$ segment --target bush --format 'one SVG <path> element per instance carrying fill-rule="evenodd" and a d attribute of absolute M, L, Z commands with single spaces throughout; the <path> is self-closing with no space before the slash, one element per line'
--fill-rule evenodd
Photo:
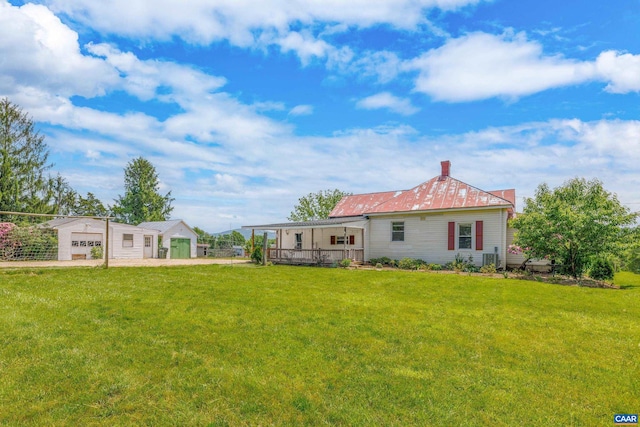
<path fill-rule="evenodd" d="M 350 266 L 351 262 L 351 260 L 347 258 L 343 259 L 342 259 L 339 264 L 342 268 L 346 268 Z"/>
<path fill-rule="evenodd" d="M 398 268 L 402 269 L 403 270 L 417 270 L 421 268 L 425 268 L 427 265 L 427 263 L 420 259 L 406 258 L 402 258 L 398 263 Z"/>
<path fill-rule="evenodd" d="M 383 266 L 382 264 L 378 262 L 379 263 L 376 263 L 375 267 L 376 269 L 380 269 L 384 267 Z"/>
<path fill-rule="evenodd" d="M 444 268 L 448 270 L 453 270 L 457 272 L 478 272 L 481 270 L 473 264 L 473 256 L 469 255 L 465 260 L 464 256 L 459 253 L 455 257 L 454 261 L 446 263 Z"/>
<path fill-rule="evenodd" d="M 377 264 L 393 266 L 393 260 L 387 257 L 382 257 L 380 258 L 372 258 L 368 261 L 373 265 L 377 265 Z"/>
<path fill-rule="evenodd" d="M 497 271 L 495 264 L 491 263 L 492 264 L 485 265 L 480 268 L 480 272 L 486 274 L 495 274 Z"/>
<path fill-rule="evenodd" d="M 590 277 L 596 280 L 609 280 L 613 279 L 615 271 L 613 263 L 609 260 L 604 258 L 596 258 L 591 264 L 589 274 Z"/>
<path fill-rule="evenodd" d="M 103 257 L 103 250 L 102 246 L 95 246 L 91 248 L 90 253 L 92 259 L 102 259 Z"/>
<path fill-rule="evenodd" d="M 441 271 L 443 268 L 443 266 L 439 264 L 431 263 L 433 264 L 428 264 L 428 269 L 434 271 Z"/>
<path fill-rule="evenodd" d="M 263 258 L 262 248 L 260 247 L 255 247 L 250 257 L 253 262 L 257 264 L 262 264 Z"/>
<path fill-rule="evenodd" d="M 5 260 L 21 261 L 30 260 L 57 260 L 58 241 L 57 236 L 54 230 L 37 227 L 22 227 L 7 223 L 4 223 L 0 231 L 0 259 Z"/>

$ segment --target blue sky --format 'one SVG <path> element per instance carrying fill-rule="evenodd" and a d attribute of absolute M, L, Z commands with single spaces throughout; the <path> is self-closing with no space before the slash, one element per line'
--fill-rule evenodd
<path fill-rule="evenodd" d="M 173 216 L 212 232 L 248 225 L 284 221 L 301 195 L 334 188 L 355 193 L 408 189 L 440 173 L 440 160 L 451 160 L 453 177 L 485 190 L 515 188 L 519 206 L 543 181 L 554 187 L 574 177 L 597 178 L 634 212 L 640 207 L 640 1 L 593 2 L 445 0 L 260 0 L 123 1 L 51 0 L 32 2 L 0 0 L 0 97 L 7 97 L 32 115 L 50 147 L 53 171 L 61 173 L 80 193 L 92 192 L 108 205 L 123 191 L 123 170 L 129 160 L 141 155 L 157 166 L 163 193 L 170 190 L 175 198 Z"/>

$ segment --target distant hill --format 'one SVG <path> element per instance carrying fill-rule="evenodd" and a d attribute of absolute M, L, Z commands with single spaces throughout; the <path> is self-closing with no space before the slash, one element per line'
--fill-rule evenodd
<path fill-rule="evenodd" d="M 220 232 L 215 233 L 211 233 L 214 234 L 212 235 L 217 237 L 218 236 L 230 234 L 234 231 L 235 231 L 243 235 L 243 236 L 246 240 L 251 238 L 251 233 L 252 233 L 250 229 L 235 229 L 233 230 L 228 230 Z M 271 239 L 275 239 L 276 235 L 274 232 L 268 232 L 268 238 Z M 262 235 L 262 232 L 260 232 L 256 231 L 256 235 Z"/>

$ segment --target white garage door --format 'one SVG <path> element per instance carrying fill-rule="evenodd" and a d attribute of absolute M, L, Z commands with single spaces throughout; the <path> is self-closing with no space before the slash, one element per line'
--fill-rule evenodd
<path fill-rule="evenodd" d="M 103 247 L 103 235 L 99 233 L 71 233 L 71 251 L 72 259 L 91 259 L 91 249 L 95 247 Z"/>

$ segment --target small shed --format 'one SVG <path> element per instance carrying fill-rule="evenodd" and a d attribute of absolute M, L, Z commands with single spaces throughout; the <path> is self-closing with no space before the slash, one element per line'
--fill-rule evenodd
<path fill-rule="evenodd" d="M 168 249 L 168 258 L 175 259 L 195 258 L 198 254 L 197 249 L 197 235 L 183 220 L 177 219 L 178 220 L 160 221 L 144 222 L 138 225 L 138 227 L 154 229 L 159 233 L 160 246 Z"/>
<path fill-rule="evenodd" d="M 210 247 L 210 244 L 198 243 L 197 246 L 197 256 L 200 257 L 207 257 L 208 255 L 208 251 Z"/>

